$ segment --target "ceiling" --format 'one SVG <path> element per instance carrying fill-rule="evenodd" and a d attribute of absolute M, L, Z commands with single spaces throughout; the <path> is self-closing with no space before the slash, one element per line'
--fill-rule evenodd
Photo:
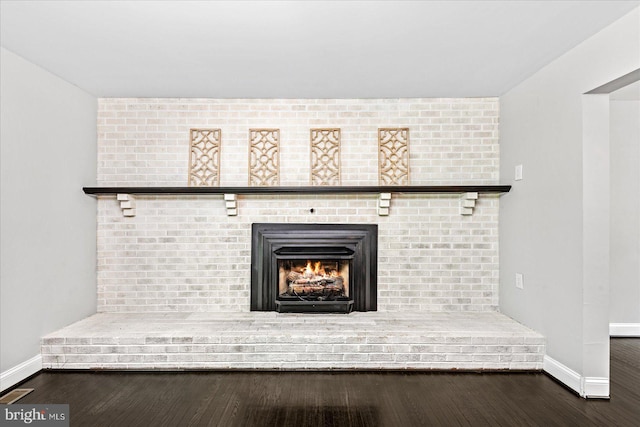
<path fill-rule="evenodd" d="M 639 5 L 640 1 L 274 1 L 11 1 L 1 0 L 0 36 L 2 46 L 98 97 L 316 98 L 456 97 L 499 96 L 550 62 Z"/>

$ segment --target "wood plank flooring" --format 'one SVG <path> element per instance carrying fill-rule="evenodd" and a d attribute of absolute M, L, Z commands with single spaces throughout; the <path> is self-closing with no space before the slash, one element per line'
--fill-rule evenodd
<path fill-rule="evenodd" d="M 617 338 L 611 340 L 611 400 L 583 400 L 542 373 L 357 372 L 186 372 L 178 373 L 114 372 L 42 372 L 19 387 L 36 389 L 18 403 L 70 403 L 71 426 L 367 426 L 623 426 L 640 427 L 640 338 Z"/>

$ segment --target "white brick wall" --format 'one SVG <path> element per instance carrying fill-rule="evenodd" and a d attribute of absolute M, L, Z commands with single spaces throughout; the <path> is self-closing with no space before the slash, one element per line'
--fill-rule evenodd
<path fill-rule="evenodd" d="M 472 217 L 460 217 L 458 196 L 394 195 L 390 217 L 378 217 L 376 195 L 288 196 L 239 196 L 237 217 L 227 217 L 221 196 L 193 197 L 137 197 L 137 217 L 124 218 L 114 198 L 101 198 L 98 204 L 98 311 L 248 311 L 250 279 L 250 227 L 253 222 L 379 223 L 379 311 L 495 310 L 497 306 L 498 254 L 498 197 L 482 196 Z M 281 128 L 281 185 L 309 185 L 309 129 L 313 127 L 340 127 L 342 131 L 342 185 L 377 185 L 377 127 L 410 127 L 411 184 L 494 184 L 498 182 L 498 103 L 496 98 L 474 99 L 275 100 L 145 99 L 100 99 L 98 117 L 98 185 L 187 185 L 189 127 L 222 128 L 221 186 L 247 186 L 248 128 Z"/>

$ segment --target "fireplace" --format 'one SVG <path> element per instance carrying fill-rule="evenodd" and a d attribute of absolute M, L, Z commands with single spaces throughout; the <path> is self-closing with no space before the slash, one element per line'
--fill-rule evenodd
<path fill-rule="evenodd" d="M 252 225 L 251 311 L 303 312 L 329 312 L 348 313 L 352 311 L 377 311 L 377 225 L 359 224 L 299 224 L 257 223 Z"/>

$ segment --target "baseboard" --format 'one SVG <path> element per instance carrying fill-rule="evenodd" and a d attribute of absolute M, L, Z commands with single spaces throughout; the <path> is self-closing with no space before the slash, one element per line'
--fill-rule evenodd
<path fill-rule="evenodd" d="M 617 337 L 640 337 L 640 323 L 609 323 L 609 332 L 610 336 Z"/>
<path fill-rule="evenodd" d="M 582 379 L 581 375 L 547 355 L 545 355 L 543 361 L 543 370 L 580 395 L 583 396 L 582 392 Z"/>
<path fill-rule="evenodd" d="M 608 399 L 610 395 L 609 384 L 609 378 L 591 377 L 583 377 L 582 381 L 583 393 L 583 397 L 589 398 Z"/>
<path fill-rule="evenodd" d="M 0 374 L 0 391 L 3 391 L 36 373 L 42 370 L 42 358 L 40 354 L 1 373 Z"/>
<path fill-rule="evenodd" d="M 573 390 L 582 397 L 589 398 L 609 398 L 609 379 L 596 377 L 583 377 L 578 373 L 561 363 L 550 357 L 545 355 L 543 361 L 543 370 L 569 388 Z"/>

